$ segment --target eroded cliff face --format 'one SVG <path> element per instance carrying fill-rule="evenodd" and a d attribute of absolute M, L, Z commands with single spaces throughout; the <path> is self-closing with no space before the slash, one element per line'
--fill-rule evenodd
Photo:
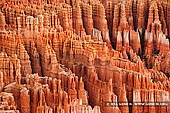
<path fill-rule="evenodd" d="M 170 100 L 169 98 L 170 86 L 169 73 L 170 75 L 170 51 L 169 46 L 170 24 L 170 6 L 169 1 L 139 0 L 126 0 L 122 1 L 116 0 L 64 0 L 18 0 L 14 1 L 8 0 L 1 0 L 0 3 L 0 112 L 19 113 L 168 113 Z"/>

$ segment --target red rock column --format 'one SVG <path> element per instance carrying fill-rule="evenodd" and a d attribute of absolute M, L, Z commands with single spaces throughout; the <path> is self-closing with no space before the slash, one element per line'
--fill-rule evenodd
<path fill-rule="evenodd" d="M 20 34 L 21 28 L 21 18 L 19 17 L 16 18 L 17 24 L 17 29 Z"/>
<path fill-rule="evenodd" d="M 20 107 L 21 113 L 30 113 L 30 95 L 27 93 L 30 91 L 25 88 L 23 88 L 20 92 Z"/>
<path fill-rule="evenodd" d="M 33 34 L 35 38 L 37 37 L 39 30 L 38 32 L 39 28 L 38 30 L 38 25 L 39 21 L 38 23 L 38 18 L 34 18 L 33 23 Z"/>
<path fill-rule="evenodd" d="M 123 87 L 122 87 L 120 95 L 118 95 L 118 99 L 119 97 L 118 102 L 120 103 L 119 107 L 122 113 L 129 113 L 128 102 L 126 95 L 125 83 L 124 85 L 123 83 Z M 121 104 L 122 104 L 122 105 L 121 106 Z M 123 104 L 124 104 L 124 105 L 123 106 Z"/>
<path fill-rule="evenodd" d="M 74 79 L 72 78 L 70 82 L 71 83 L 67 85 L 71 85 L 71 89 L 68 89 L 68 93 L 71 97 L 71 100 L 77 99 L 77 92 L 75 88 L 76 88 L 76 85 Z"/>
<path fill-rule="evenodd" d="M 153 21 L 153 10 L 151 6 L 149 9 L 148 19 L 147 30 L 149 33 L 151 29 L 151 25 L 150 25 Z"/>
<path fill-rule="evenodd" d="M 5 17 L 1 11 L 0 13 L 0 30 L 4 31 L 5 30 L 6 20 L 5 22 Z"/>
<path fill-rule="evenodd" d="M 73 29 L 75 29 L 75 33 L 79 35 L 80 37 L 81 35 L 82 30 L 81 32 L 82 29 L 84 32 L 84 29 L 82 18 L 81 14 L 82 15 L 81 9 L 79 5 L 75 5 L 77 6 L 73 7 Z"/>
<path fill-rule="evenodd" d="M 28 74 L 32 73 L 31 63 L 29 59 L 30 58 L 26 50 L 25 49 L 24 45 L 20 43 L 19 45 L 18 43 L 17 52 L 17 56 L 19 57 L 21 64 L 21 72 L 22 76 L 26 76 L 26 74 Z"/>
<path fill-rule="evenodd" d="M 67 93 L 65 91 L 63 95 L 64 97 L 63 105 L 64 107 L 64 113 L 70 113 L 69 106 L 70 102 L 69 104 L 69 98 Z"/>
<path fill-rule="evenodd" d="M 106 17 L 108 25 L 108 27 L 109 31 L 112 31 L 113 25 L 113 11 L 114 7 L 113 9 L 114 6 L 112 2 L 113 1 L 108 1 L 107 0 L 105 9 L 106 11 Z M 113 34 L 111 32 L 110 32 L 110 34 Z M 111 36 L 113 35 L 111 35 L 109 35 Z"/>
<path fill-rule="evenodd" d="M 33 73 L 38 73 L 38 75 L 42 76 L 40 62 L 40 61 L 39 57 L 40 59 L 37 49 L 34 44 L 32 44 L 31 49 L 31 57 L 30 55 L 31 59 L 32 69 Z"/>
<path fill-rule="evenodd" d="M 1 91 L 4 85 L 3 76 L 3 72 L 0 71 L 0 91 Z"/>
<path fill-rule="evenodd" d="M 97 4 L 93 4 L 92 10 L 93 8 L 92 12 L 93 10 L 93 17 L 94 27 L 98 29 L 98 30 L 102 32 L 102 37 L 104 41 L 109 40 L 110 41 L 109 37 L 109 33 L 108 28 L 107 21 L 105 17 L 105 10 L 103 4 L 99 3 Z M 99 23 L 101 24 L 98 24 Z"/>
<path fill-rule="evenodd" d="M 118 31 L 117 39 L 116 44 L 116 49 L 117 51 L 121 51 L 122 49 L 122 38 L 121 31 Z"/>
<path fill-rule="evenodd" d="M 124 30 L 123 33 L 123 45 L 125 48 L 125 50 L 128 50 L 129 46 L 129 34 L 130 34 L 128 30 Z"/>
<path fill-rule="evenodd" d="M 141 89 L 141 102 L 144 103 L 148 103 L 149 95 L 149 93 L 147 89 Z M 143 112 L 147 112 L 145 113 L 149 112 L 149 105 L 143 105 Z M 142 78 L 143 78 L 143 77 L 142 76 Z M 142 83 L 142 85 L 143 85 L 143 84 Z M 143 88 L 144 88 L 144 87 L 143 86 Z"/>
<path fill-rule="evenodd" d="M 24 30 L 26 26 L 26 16 L 24 12 L 25 11 L 21 11 L 21 17 L 20 15 L 21 21 L 21 25 Z"/>
<path fill-rule="evenodd" d="M 31 105 L 31 113 L 36 113 L 36 109 L 38 104 L 38 90 L 36 89 L 31 89 L 30 91 L 31 95 L 30 93 L 31 97 L 31 101 L 32 99 L 31 103 L 32 107 Z"/>
<path fill-rule="evenodd" d="M 154 47 L 153 49 L 153 33 L 150 33 L 146 31 L 145 34 L 145 40 L 146 46 L 144 47 L 146 47 L 145 51 L 145 55 L 151 55 L 153 51 Z"/>
<path fill-rule="evenodd" d="M 130 44 L 132 47 L 135 53 L 136 51 L 137 54 L 141 54 L 142 50 L 141 52 L 141 46 L 139 33 L 134 31 L 130 31 Z"/>
<path fill-rule="evenodd" d="M 132 99 L 133 93 L 133 88 L 132 90 L 133 86 L 133 80 L 134 82 L 133 77 L 133 76 L 131 72 L 130 71 L 127 75 L 127 94 L 128 102 L 131 102 L 132 104 L 133 97 Z"/>
<path fill-rule="evenodd" d="M 83 99 L 82 100 L 83 105 L 88 105 L 87 94 L 87 93 L 84 88 L 84 81 L 83 83 L 82 78 L 81 76 L 79 83 L 78 97 L 79 99 Z"/>
<path fill-rule="evenodd" d="M 155 102 L 154 99 L 154 90 L 150 90 L 149 93 L 149 101 L 148 102 L 149 104 L 153 104 Z M 147 112 L 152 113 L 156 113 L 156 110 L 154 105 L 150 105 L 149 107 L 149 111 Z"/>
<path fill-rule="evenodd" d="M 42 15 L 38 15 L 38 24 L 39 22 L 38 27 L 40 33 L 43 34 L 44 25 L 43 27 L 44 20 L 44 16 Z"/>
<path fill-rule="evenodd" d="M 113 83 L 113 89 L 116 95 L 120 95 L 121 91 L 120 89 L 122 88 L 122 74 L 121 70 L 116 70 L 118 71 L 114 71 L 113 74 L 113 81 L 114 85 Z"/>
<path fill-rule="evenodd" d="M 142 3 L 138 3 L 137 6 L 137 28 L 140 28 L 138 29 L 146 27 L 143 25 L 145 25 L 145 21 L 144 14 L 145 14 L 144 9 L 144 5 L 146 4 Z"/>
<path fill-rule="evenodd" d="M 160 111 L 163 113 L 169 112 L 168 108 L 169 106 L 169 92 L 165 91 L 166 90 L 161 90 L 161 96 L 162 100 L 161 98 L 162 101 L 161 102 L 162 104 L 160 108 Z M 167 104 L 168 105 L 163 105 L 163 104 Z"/>
<path fill-rule="evenodd" d="M 141 104 L 141 95 L 140 91 L 141 93 L 140 89 L 134 89 L 133 92 L 133 101 L 132 105 L 133 103 L 132 109 L 132 113 L 142 113 L 143 111 L 143 109 L 141 105 L 138 105 L 138 103 Z"/>
<path fill-rule="evenodd" d="M 118 29 L 119 15 L 119 6 L 117 5 L 115 5 L 114 10 L 114 14 L 113 23 L 112 36 L 112 40 L 111 40 L 114 46 L 115 45 L 116 45 L 117 39 L 117 35 L 118 35 L 117 31 Z M 116 47 L 117 46 L 115 46 L 115 47 Z"/>
<path fill-rule="evenodd" d="M 170 24 L 170 4 L 168 4 L 167 7 L 167 16 L 166 14 L 167 20 L 167 24 L 168 30 L 168 34 L 170 34 L 170 26 L 169 28 Z"/>
<path fill-rule="evenodd" d="M 43 26 L 47 28 L 50 26 L 50 18 L 48 13 L 44 13 L 44 21 Z"/>
<path fill-rule="evenodd" d="M 121 6 L 120 19 L 120 21 L 119 26 L 123 29 L 121 30 L 126 29 L 127 19 L 126 17 L 125 6 L 123 3 Z"/>

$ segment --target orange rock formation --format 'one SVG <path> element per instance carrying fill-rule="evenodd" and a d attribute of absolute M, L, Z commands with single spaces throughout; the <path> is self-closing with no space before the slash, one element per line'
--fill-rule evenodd
<path fill-rule="evenodd" d="M 170 81 L 169 77 L 170 73 L 170 5 L 168 0 L 158 1 L 160 0 L 69 0 L 1 0 L 0 3 L 0 113 L 170 113 L 169 106 Z"/>

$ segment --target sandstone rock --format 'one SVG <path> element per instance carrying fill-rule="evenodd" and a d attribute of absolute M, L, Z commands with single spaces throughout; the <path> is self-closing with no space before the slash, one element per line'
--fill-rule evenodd
<path fill-rule="evenodd" d="M 151 113 L 158 112 L 169 112 L 169 105 L 161 106 L 151 106 L 144 103 L 169 102 L 170 82 L 168 78 L 169 70 L 169 25 L 170 23 L 169 16 L 170 7 L 167 1 L 145 1 L 141 0 L 127 1 L 120 1 L 116 0 L 112 1 L 100 0 L 93 1 L 83 0 L 65 0 L 53 0 L 37 1 L 33 0 L 27 1 L 6 1 L 2 0 L 0 3 L 0 79 L 0 112 L 10 112 L 14 113 L 18 112 L 25 113 L 29 112 L 34 113 L 71 113 L 73 112 L 88 113 L 137 112 Z M 128 106 L 127 103 L 132 105 Z M 122 105 L 124 103 L 127 105 Z"/>
<path fill-rule="evenodd" d="M 0 30 L 3 31 L 5 30 L 5 26 L 6 22 L 5 21 L 5 17 L 1 11 L 0 13 L 0 22 L 1 22 L 0 26 Z"/>

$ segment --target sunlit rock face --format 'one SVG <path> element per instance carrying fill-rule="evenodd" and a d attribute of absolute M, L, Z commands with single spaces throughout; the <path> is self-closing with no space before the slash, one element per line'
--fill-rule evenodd
<path fill-rule="evenodd" d="M 170 0 L 164 0 L 160 1 L 158 0 L 1 0 L 0 3 L 0 113 L 170 113 L 169 106 L 170 101 L 169 97 L 170 89 L 170 44 Z"/>

